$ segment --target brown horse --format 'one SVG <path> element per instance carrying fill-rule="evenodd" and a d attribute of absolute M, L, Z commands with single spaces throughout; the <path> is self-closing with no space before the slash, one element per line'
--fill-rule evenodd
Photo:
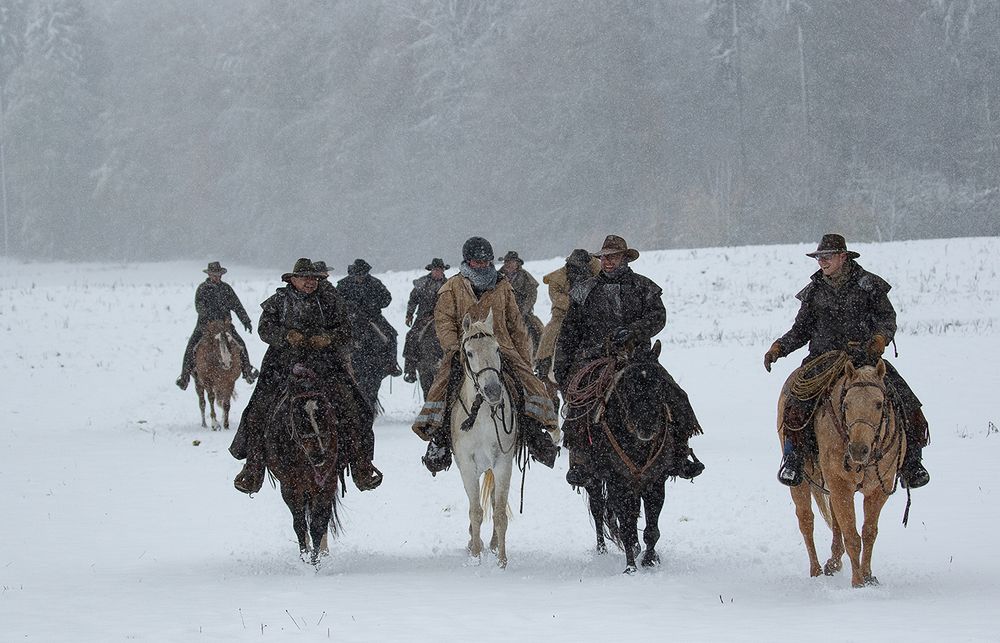
<path fill-rule="evenodd" d="M 894 491 L 906 444 L 905 434 L 897 423 L 894 408 L 884 382 L 885 364 L 880 360 L 876 366 L 855 367 L 847 360 L 842 373 L 833 383 L 828 394 L 824 395 L 814 415 L 818 460 L 807 458 L 804 466 L 805 482 L 790 489 L 810 563 L 810 576 L 817 576 L 822 572 L 830 576 L 840 570 L 845 549 L 852 564 L 852 585 L 856 588 L 879 583 L 871 569 L 872 549 L 877 536 L 879 516 L 886 501 Z M 820 568 L 813 538 L 814 521 L 810 497 L 814 500 L 833 534 L 830 559 Z M 799 371 L 795 370 L 788 378 L 779 397 L 778 414 L 779 435 L 784 443 L 783 419 L 786 396 Z M 858 491 L 864 495 L 864 519 L 861 535 L 857 532 L 854 497 Z"/>
<path fill-rule="evenodd" d="M 285 393 L 275 408 L 267 431 L 266 466 L 279 482 L 281 494 L 293 517 L 293 526 L 303 560 L 318 566 L 320 556 L 328 554 L 327 529 L 336 533 L 339 523 L 337 516 L 337 496 L 340 472 L 337 405 L 328 396 L 319 374 L 303 364 L 295 364 L 292 370 Z"/>
<path fill-rule="evenodd" d="M 221 428 L 228 429 L 231 401 L 235 396 L 235 382 L 240 375 L 242 367 L 240 346 L 232 336 L 232 323 L 224 320 L 206 321 L 201 338 L 195 349 L 195 367 L 193 375 L 201 413 L 202 427 L 206 427 L 205 409 L 206 405 L 206 393 L 210 409 L 211 425 L 213 430 L 218 430 L 220 425 L 217 419 L 215 405 L 217 399 L 222 408 L 223 418 Z"/>

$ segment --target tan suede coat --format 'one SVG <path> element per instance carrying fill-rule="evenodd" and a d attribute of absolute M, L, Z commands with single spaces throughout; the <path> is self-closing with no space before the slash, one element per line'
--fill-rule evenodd
<path fill-rule="evenodd" d="M 444 354 L 439 371 L 427 395 L 425 403 L 413 426 L 413 430 L 424 439 L 429 439 L 430 432 L 441 426 L 444 419 L 448 382 L 453 358 L 461 348 L 462 320 L 467 313 L 475 320 L 484 320 L 492 309 L 493 315 L 494 331 L 505 364 L 514 370 L 524 391 L 525 399 L 525 413 L 548 427 L 556 427 L 558 421 L 543 383 L 535 376 L 531 367 L 531 346 L 527 330 L 509 282 L 501 277 L 494 289 L 484 292 L 481 298 L 477 299 L 468 280 L 460 275 L 449 278 L 440 290 L 434 312 L 436 332 Z"/>

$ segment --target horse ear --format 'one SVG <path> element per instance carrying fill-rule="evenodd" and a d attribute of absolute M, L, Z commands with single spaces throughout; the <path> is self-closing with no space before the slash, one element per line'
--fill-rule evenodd
<path fill-rule="evenodd" d="M 485 323 L 492 333 L 494 326 L 493 311 L 491 307 L 485 320 Z"/>
<path fill-rule="evenodd" d="M 845 374 L 846 378 L 850 381 L 854 380 L 856 376 L 856 369 L 851 361 L 847 361 L 845 368 Z"/>
<path fill-rule="evenodd" d="M 470 313 L 466 313 L 463 318 L 462 323 L 463 332 L 467 332 L 472 322 Z"/>
<path fill-rule="evenodd" d="M 654 358 L 658 360 L 662 347 L 661 342 L 658 338 L 654 343 L 651 351 Z"/>
<path fill-rule="evenodd" d="M 883 360 L 879 359 L 876 366 L 876 374 L 879 379 L 883 379 L 886 373 L 886 366 Z"/>

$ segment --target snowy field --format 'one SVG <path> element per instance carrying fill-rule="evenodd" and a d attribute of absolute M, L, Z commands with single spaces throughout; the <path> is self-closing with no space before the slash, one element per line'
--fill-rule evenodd
<path fill-rule="evenodd" d="M 621 551 L 597 557 L 585 499 L 564 483 L 565 452 L 553 471 L 537 465 L 528 471 L 523 514 L 515 515 L 508 533 L 509 568 L 497 569 L 489 553 L 478 564 L 466 556 L 467 507 L 456 468 L 432 479 L 418 461 L 425 445 L 408 430 L 421 401 L 415 386 L 387 380 L 380 396 L 388 412 L 378 420 L 376 462 L 386 476 L 379 490 L 361 494 L 350 484 L 340 512 L 345 527 L 319 572 L 299 561 L 290 515 L 270 484 L 251 499 L 231 487 L 240 465 L 225 451 L 233 433 L 202 430 L 193 388 L 181 393 L 173 384 L 195 316 L 192 299 L 205 263 L 81 265 L 0 263 L 0 641 L 431 640 L 926 641 L 999 640 L 995 610 L 1000 597 L 1000 558 L 993 552 L 998 527 L 1000 426 L 1000 238 L 859 244 L 860 264 L 888 279 L 899 318 L 897 367 L 924 402 L 934 438 L 924 455 L 933 482 L 914 493 L 909 527 L 900 525 L 906 495 L 895 494 L 884 510 L 873 566 L 881 586 L 852 590 L 848 570 L 835 577 L 811 578 L 788 491 L 774 480 L 779 459 L 773 413 L 780 384 L 805 353 L 800 350 L 765 373 L 761 355 L 795 318 L 797 293 L 817 265 L 803 255 L 812 245 L 646 252 L 632 266 L 663 286 L 668 318 L 661 360 L 690 396 L 707 433 L 691 442 L 708 469 L 695 483 L 669 482 L 661 523 L 661 566 L 626 577 Z M 227 276 L 255 320 L 283 270 L 250 269 L 227 264 Z M 380 274 L 395 297 L 386 315 L 401 331 L 413 272 Z M 562 264 L 555 259 L 525 264 L 538 277 Z M 821 560 L 829 550 L 829 532 L 820 520 L 816 531 Z M 233 425 L 251 389 L 240 381 Z M 265 348 L 256 336 L 247 342 L 257 365 Z M 536 312 L 546 320 L 549 303 L 543 287 Z M 336 267 L 351 258 L 321 257 Z"/>

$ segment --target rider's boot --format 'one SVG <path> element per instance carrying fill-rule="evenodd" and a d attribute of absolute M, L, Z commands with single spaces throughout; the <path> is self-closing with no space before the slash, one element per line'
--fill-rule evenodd
<path fill-rule="evenodd" d="M 357 488 L 361 491 L 371 490 L 376 488 L 382 483 L 383 477 L 382 473 L 369 461 L 364 460 L 351 465 L 351 476 Z"/>
<path fill-rule="evenodd" d="M 175 383 L 182 391 L 187 389 L 190 380 L 191 374 L 189 370 L 185 368 L 181 373 L 179 377 L 176 379 Z"/>
<path fill-rule="evenodd" d="M 524 435 L 528 450 L 531 457 L 545 466 L 553 469 L 558 452 L 558 448 L 553 439 L 553 433 L 558 434 L 558 430 L 551 432 L 544 427 L 540 423 L 529 417 L 521 416 L 521 429 Z"/>
<path fill-rule="evenodd" d="M 441 471 L 447 470 L 451 466 L 452 460 L 449 431 L 444 428 L 439 428 L 433 433 L 428 445 L 426 453 L 421 459 L 424 465 L 433 475 Z"/>
<path fill-rule="evenodd" d="M 922 448 L 926 441 L 928 433 L 928 423 L 921 409 L 919 407 L 909 415 L 906 425 L 907 433 L 907 446 L 902 466 L 899 474 L 900 482 L 904 488 L 913 489 L 925 486 L 930 480 L 929 473 L 922 463 Z"/>
<path fill-rule="evenodd" d="M 234 480 L 234 487 L 243 493 L 250 494 L 260 491 L 264 480 L 265 468 L 263 454 L 257 453 L 249 453 L 242 470 L 237 475 Z"/>
<path fill-rule="evenodd" d="M 249 384 L 253 384 L 259 376 L 259 371 L 254 367 L 248 363 L 245 363 L 242 374 L 245 381 Z"/>
<path fill-rule="evenodd" d="M 694 478 L 701 474 L 704 470 L 705 466 L 694 454 L 688 445 L 687 437 L 683 438 L 675 438 L 675 446 L 667 463 L 666 476 L 674 476 L 689 480 Z"/>
<path fill-rule="evenodd" d="M 589 451 L 585 448 L 578 447 L 569 449 L 569 468 L 566 474 L 566 480 L 571 486 L 578 487 L 587 487 L 592 481 L 592 470 Z"/>
<path fill-rule="evenodd" d="M 409 360 L 405 360 L 403 372 L 403 380 L 408 383 L 415 383 L 418 378 L 415 367 Z"/>
<path fill-rule="evenodd" d="M 803 479 L 803 458 L 800 446 L 796 444 L 798 435 L 802 431 L 788 431 L 786 435 L 783 452 L 783 457 L 777 477 L 779 482 L 790 487 L 800 485 Z"/>
<path fill-rule="evenodd" d="M 403 375 L 403 370 L 399 365 L 397 361 L 393 360 L 390 365 L 390 369 L 389 374 L 393 377 L 398 377 Z"/>

